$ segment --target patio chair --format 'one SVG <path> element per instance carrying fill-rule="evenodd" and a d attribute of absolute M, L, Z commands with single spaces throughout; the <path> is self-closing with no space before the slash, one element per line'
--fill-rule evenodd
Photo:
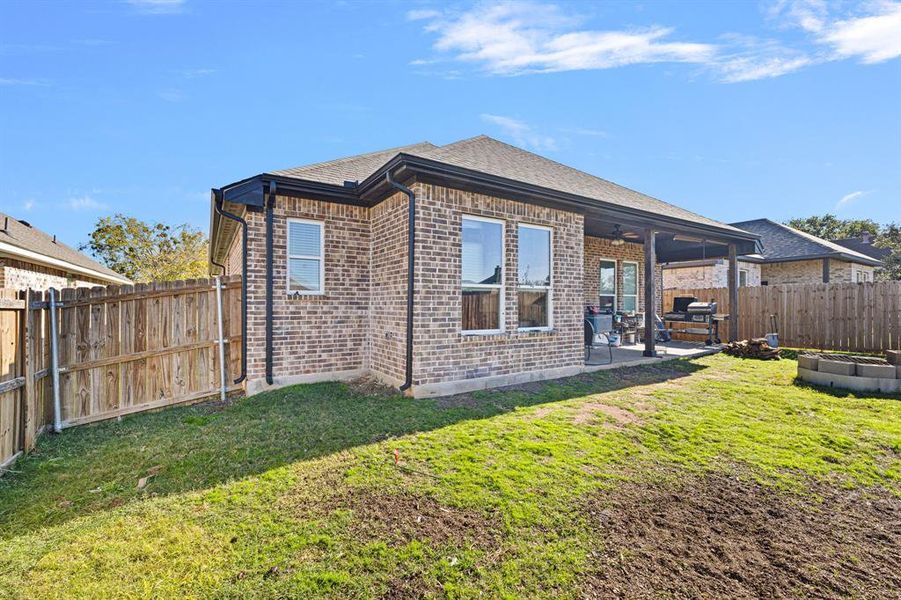
<path fill-rule="evenodd" d="M 597 341 L 597 337 L 603 337 L 609 352 L 609 360 L 607 364 L 612 364 L 613 360 L 612 351 L 613 345 L 606 334 L 595 331 L 594 324 L 588 319 L 584 319 L 585 362 L 587 365 L 590 361 L 591 357 L 591 351 L 596 348 L 603 345 Z"/>

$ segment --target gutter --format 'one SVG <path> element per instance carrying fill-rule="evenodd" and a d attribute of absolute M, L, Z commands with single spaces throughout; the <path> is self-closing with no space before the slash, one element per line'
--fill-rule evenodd
<path fill-rule="evenodd" d="M 248 239 L 247 224 L 244 219 L 232 213 L 225 211 L 222 206 L 224 202 L 221 190 L 213 190 L 214 198 L 214 206 L 217 214 L 223 217 L 234 221 L 240 225 L 242 229 L 242 300 L 241 304 L 242 316 L 242 332 L 241 371 L 240 376 L 232 382 L 237 385 L 246 379 L 247 349 L 247 253 Z M 225 271 L 224 266 L 211 260 L 212 264 L 221 267 L 223 274 Z"/>
<path fill-rule="evenodd" d="M 268 385 L 273 385 L 273 252 L 273 217 L 277 186 L 274 181 L 270 181 L 268 187 L 268 197 L 265 205 L 266 217 L 266 265 L 265 336 L 265 378 Z"/>
<path fill-rule="evenodd" d="M 386 181 L 389 186 L 406 194 L 408 198 L 408 244 L 406 330 L 405 379 L 399 389 L 404 392 L 412 386 L 413 356 L 413 331 L 414 309 L 414 276 L 415 254 L 415 194 L 411 189 L 395 181 L 392 177 L 390 169 L 386 174 Z"/>

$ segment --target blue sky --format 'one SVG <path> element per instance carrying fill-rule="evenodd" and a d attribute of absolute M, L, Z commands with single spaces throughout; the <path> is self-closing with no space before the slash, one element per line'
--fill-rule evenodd
<path fill-rule="evenodd" d="M 804 1 L 683 3 L 440 3 L 419 2 L 243 3 L 166 0 L 114 2 L 5 2 L 0 5 L 0 207 L 73 244 L 83 243 L 97 218 L 117 211 L 146 219 L 208 227 L 209 189 L 265 171 L 426 140 L 439 144 L 484 133 L 725 222 L 764 217 L 780 220 L 826 212 L 885 221 L 901 219 L 901 3 Z"/>

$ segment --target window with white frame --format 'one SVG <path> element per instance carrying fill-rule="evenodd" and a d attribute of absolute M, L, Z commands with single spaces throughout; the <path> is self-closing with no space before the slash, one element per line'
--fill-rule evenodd
<path fill-rule="evenodd" d="M 616 260 L 602 259 L 599 265 L 599 309 L 601 313 L 608 314 L 613 314 L 616 310 Z"/>
<path fill-rule="evenodd" d="M 518 272 L 517 289 L 518 311 L 518 328 L 523 329 L 549 329 L 552 325 L 552 232 L 550 228 L 524 224 L 518 226 Z"/>
<path fill-rule="evenodd" d="M 638 307 L 638 263 L 634 262 L 622 261 L 622 311 L 627 312 L 636 312 Z"/>
<path fill-rule="evenodd" d="M 297 219 L 288 219 L 288 242 L 287 246 L 288 254 L 288 293 L 304 295 L 322 294 L 324 289 L 324 227 L 322 222 Z"/>
<path fill-rule="evenodd" d="M 498 332 L 503 329 L 503 288 L 504 226 L 502 221 L 465 215 L 462 219 L 462 330 L 467 333 L 485 333 Z"/>
<path fill-rule="evenodd" d="M 747 287 L 748 271 L 749 270 L 741 269 L 739 271 L 739 282 L 738 282 L 740 287 Z"/>

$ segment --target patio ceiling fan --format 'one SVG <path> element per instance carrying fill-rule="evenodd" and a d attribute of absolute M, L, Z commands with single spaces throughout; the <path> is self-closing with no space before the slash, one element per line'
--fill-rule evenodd
<path fill-rule="evenodd" d="M 636 240 L 641 238 L 638 234 L 629 232 L 623 232 L 620 224 L 615 224 L 614 229 L 611 236 L 612 240 L 612 245 L 616 246 L 623 245 L 627 240 Z"/>

